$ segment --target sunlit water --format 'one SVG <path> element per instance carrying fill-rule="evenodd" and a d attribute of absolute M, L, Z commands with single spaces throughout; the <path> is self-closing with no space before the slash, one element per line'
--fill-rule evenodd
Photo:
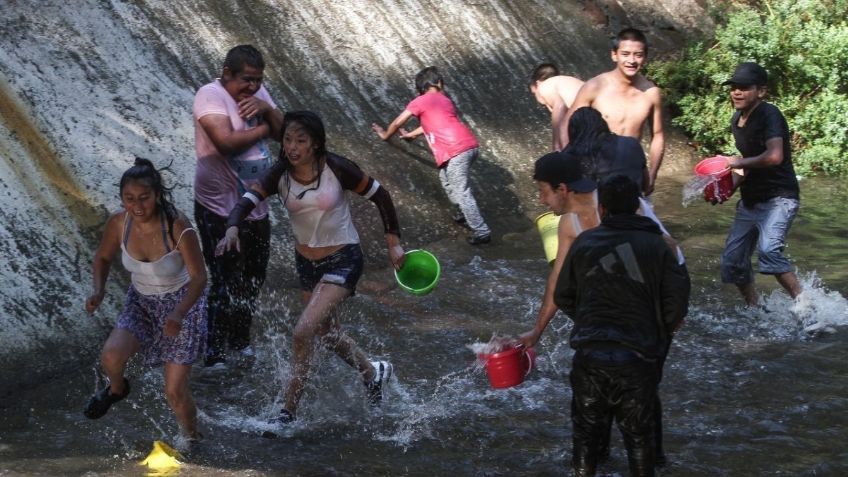
<path fill-rule="evenodd" d="M 372 357 L 390 360 L 396 368 L 381 409 L 367 408 L 364 388 L 353 371 L 324 350 L 318 354 L 296 423 L 283 430 L 266 423 L 282 406 L 279 394 L 290 376 L 290 333 L 300 308 L 291 265 L 284 260 L 267 285 L 255 329 L 256 357 L 232 361 L 222 370 L 195 369 L 192 382 L 205 440 L 190 451 L 179 475 L 413 475 L 564 475 L 571 454 L 568 375 L 572 352 L 567 343 L 571 323 L 561 316 L 553 320 L 538 346 L 536 367 L 521 386 L 503 390 L 490 389 L 484 370 L 469 345 L 488 342 L 493 336 L 514 336 L 532 327 L 548 269 L 536 231 L 507 231 L 491 246 L 472 249 L 459 241 L 465 232 L 457 227 L 456 238 L 426 245 L 442 262 L 441 282 L 430 295 L 415 298 L 394 287 L 388 269 L 370 269 L 357 295 L 344 305 L 340 317 L 346 329 Z M 834 181 L 803 180 L 802 209 L 789 237 L 788 252 L 797 266 L 806 292 L 794 303 L 769 277 L 757 276 L 767 310 L 745 311 L 735 289 L 718 282 L 718 257 L 732 217 L 734 200 L 716 207 L 702 202 L 681 207 L 681 186 L 669 180 L 654 198 L 657 212 L 685 249 L 694 284 L 689 316 L 673 344 L 661 389 L 664 406 L 666 448 L 671 462 L 661 476 L 844 475 L 848 470 L 848 424 L 844 377 L 848 374 L 848 315 L 845 237 L 839 204 L 848 199 L 845 187 Z M 100 385 L 94 360 L 87 367 L 22 393 L 0 422 L 0 475 L 145 475 L 138 465 L 157 438 L 180 446 L 174 419 L 163 398 L 161 369 L 147 369 L 134 362 L 128 372 L 133 384 L 132 394 L 97 422 L 84 419 L 81 410 L 89 395 Z M 626 475 L 626 456 L 616 433 L 613 455 L 599 475 Z M 261 438 L 264 429 L 279 432 L 279 439 Z"/>

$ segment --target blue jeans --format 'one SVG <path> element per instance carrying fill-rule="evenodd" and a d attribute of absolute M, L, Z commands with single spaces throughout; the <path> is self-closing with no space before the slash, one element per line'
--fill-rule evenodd
<path fill-rule="evenodd" d="M 448 160 L 446 164 L 439 170 L 439 179 L 451 203 L 459 207 L 465 217 L 467 223 L 476 237 L 490 234 L 490 228 L 485 222 L 481 214 L 477 203 L 471 191 L 469 181 L 470 167 L 479 155 L 479 148 L 473 148 L 457 155 Z"/>
<path fill-rule="evenodd" d="M 758 203 L 749 208 L 745 206 L 741 200 L 737 203 L 735 219 L 727 238 L 724 250 L 721 257 L 721 277 L 723 282 L 742 285 L 754 282 L 751 260 L 755 247 L 758 252 L 758 269 L 760 273 L 775 275 L 793 271 L 792 265 L 783 254 L 786 236 L 799 207 L 799 201 L 796 199 L 777 197 L 764 202 Z"/>
<path fill-rule="evenodd" d="M 364 263 L 364 258 L 361 246 L 357 244 L 349 244 L 321 259 L 312 261 L 295 252 L 296 268 L 300 281 L 301 289 L 311 293 L 319 283 L 327 283 L 343 287 L 354 293 L 358 281 L 363 273 Z"/>

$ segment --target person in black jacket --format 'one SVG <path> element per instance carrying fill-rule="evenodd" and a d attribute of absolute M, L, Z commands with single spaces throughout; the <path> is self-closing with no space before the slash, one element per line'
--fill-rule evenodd
<path fill-rule="evenodd" d="M 568 253 L 554 293 L 554 301 L 574 322 L 570 343 L 575 352 L 570 378 L 573 394 L 572 403 L 573 449 L 572 465 L 576 476 L 594 476 L 609 418 L 616 419 L 628 453 L 630 474 L 634 476 L 654 476 L 654 417 L 659 364 L 665 357 L 672 333 L 680 326 L 687 312 L 690 283 L 687 272 L 664 241 L 658 227 L 651 219 L 636 215 L 639 204 L 639 186 L 626 176 L 616 175 L 602 181 L 600 190 L 601 225 L 579 235 Z"/>

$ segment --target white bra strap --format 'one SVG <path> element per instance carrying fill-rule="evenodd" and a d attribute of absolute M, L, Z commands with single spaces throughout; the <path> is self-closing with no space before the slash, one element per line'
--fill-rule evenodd
<path fill-rule="evenodd" d="M 191 231 L 197 233 L 195 229 L 190 227 L 183 230 L 183 231 L 180 235 L 175 245 L 174 249 L 178 248 L 182 238 L 185 234 L 187 232 Z"/>

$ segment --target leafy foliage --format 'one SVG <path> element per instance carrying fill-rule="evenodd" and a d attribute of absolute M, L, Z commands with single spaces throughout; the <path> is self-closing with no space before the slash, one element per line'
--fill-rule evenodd
<path fill-rule="evenodd" d="M 663 88 L 674 118 L 672 123 L 685 129 L 692 137 L 694 142 L 707 153 L 738 154 L 733 143 L 729 122 L 732 112 L 728 88 L 721 85 L 732 73 L 738 63 L 745 61 L 756 61 L 769 72 L 769 95 L 766 99 L 781 109 L 787 119 L 792 135 L 793 160 L 797 174 L 808 175 L 819 172 L 831 175 L 848 175 L 848 36 L 848 0 L 770 0 L 753 6 L 745 4 L 732 5 L 723 11 L 724 24 L 717 28 L 712 43 L 698 42 L 685 47 L 675 58 L 650 64 L 649 75 Z"/>

